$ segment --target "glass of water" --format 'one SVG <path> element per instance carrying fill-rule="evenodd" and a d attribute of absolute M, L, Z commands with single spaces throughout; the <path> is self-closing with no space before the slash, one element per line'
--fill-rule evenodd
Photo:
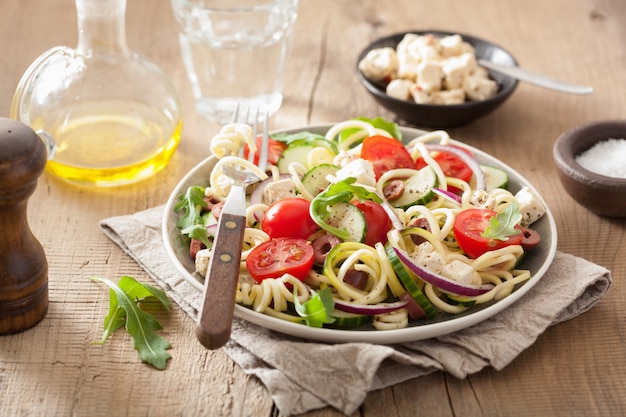
<path fill-rule="evenodd" d="M 182 56 L 195 98 L 197 112 L 209 120 L 222 124 L 228 123 L 237 103 L 241 108 L 260 109 L 272 116 L 279 110 L 283 97 L 283 78 L 286 60 L 289 53 L 294 24 L 297 18 L 298 0 L 171 0 L 174 13 L 180 27 L 180 43 Z"/>

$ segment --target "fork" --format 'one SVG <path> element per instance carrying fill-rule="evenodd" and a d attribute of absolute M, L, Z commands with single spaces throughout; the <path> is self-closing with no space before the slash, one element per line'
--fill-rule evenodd
<path fill-rule="evenodd" d="M 239 276 L 242 246 L 246 224 L 246 187 L 261 180 L 256 174 L 251 171 L 240 170 L 225 164 L 222 168 L 224 174 L 231 180 L 232 185 L 218 221 L 218 229 L 213 246 L 213 251 L 207 271 L 204 288 L 203 301 L 198 317 L 196 328 L 196 335 L 201 344 L 210 349 L 217 349 L 226 344 L 230 337 L 234 312 L 236 288 Z M 267 129 L 268 115 L 265 111 L 263 134 L 259 157 L 258 167 L 264 172 L 267 167 L 268 143 L 269 137 Z M 256 139 L 258 126 L 258 109 L 253 124 L 253 138 Z M 238 118 L 238 105 L 232 117 L 233 124 Z M 249 151 L 248 161 L 254 161 L 255 152 Z M 249 116 L 249 110 L 244 117 L 247 123 Z"/>

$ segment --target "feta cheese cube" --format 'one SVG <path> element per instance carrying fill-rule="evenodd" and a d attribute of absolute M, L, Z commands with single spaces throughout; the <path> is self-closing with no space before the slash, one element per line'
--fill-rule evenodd
<path fill-rule="evenodd" d="M 387 82 L 397 77 L 398 63 L 398 59 L 395 49 L 388 47 L 370 50 L 366 55 L 359 63 L 359 68 L 365 77 L 376 82 Z"/>
<path fill-rule="evenodd" d="M 414 101 L 418 104 L 432 104 L 432 99 L 431 94 L 425 91 L 420 87 L 416 84 L 412 84 L 410 88 L 410 93 Z"/>
<path fill-rule="evenodd" d="M 445 265 L 444 269 L 441 275 L 454 280 L 460 283 L 468 285 L 472 283 L 473 279 L 474 271 L 473 267 L 459 260 L 454 260 L 449 263 Z"/>
<path fill-rule="evenodd" d="M 479 78 L 489 78 L 489 74 L 487 69 L 475 63 L 476 64 L 469 68 L 467 75 L 468 76 Z"/>
<path fill-rule="evenodd" d="M 294 182 L 291 178 L 286 178 L 268 183 L 263 191 L 263 200 L 264 204 L 270 205 L 279 200 L 286 198 L 296 197 L 296 190 Z"/>
<path fill-rule="evenodd" d="M 465 93 L 463 89 L 460 88 L 456 89 L 452 89 L 448 90 L 436 91 L 431 94 L 433 104 L 447 105 L 454 104 L 461 104 L 465 102 Z"/>
<path fill-rule="evenodd" d="M 463 41 L 462 37 L 458 34 L 442 37 L 439 41 L 440 49 L 440 55 L 443 57 L 447 57 L 458 56 L 465 53 L 469 52 L 474 53 L 474 48 L 468 43 Z"/>
<path fill-rule="evenodd" d="M 515 195 L 518 205 L 519 210 L 522 215 L 521 225 L 525 227 L 540 219 L 545 213 L 547 209 L 539 197 L 535 195 L 531 189 L 527 187 L 523 187 Z"/>
<path fill-rule="evenodd" d="M 209 263 L 211 258 L 212 250 L 210 249 L 203 249 L 198 251 L 195 258 L 195 266 L 196 270 L 201 276 L 206 277 L 207 272 Z"/>
<path fill-rule="evenodd" d="M 410 99 L 411 95 L 410 89 L 413 84 L 414 83 L 410 81 L 405 79 L 395 79 L 388 84 L 386 88 L 386 94 L 394 98 L 402 100 L 406 100 Z"/>
<path fill-rule="evenodd" d="M 356 183 L 358 184 L 376 187 L 376 180 L 373 165 L 368 161 L 360 158 L 350 162 L 345 166 L 337 171 L 334 175 L 328 175 L 327 180 L 332 183 L 336 183 L 351 177 L 356 178 Z"/>
<path fill-rule="evenodd" d="M 360 153 L 352 150 L 342 150 L 337 154 L 333 160 L 333 164 L 339 167 L 343 167 L 347 165 L 351 162 L 360 158 Z"/>
<path fill-rule="evenodd" d="M 490 79 L 480 78 L 470 76 L 465 78 L 464 86 L 463 87 L 468 98 L 475 101 L 481 101 L 493 96 L 497 93 L 498 87 L 496 82 Z"/>
<path fill-rule="evenodd" d="M 447 89 L 452 89 L 463 88 L 464 79 L 468 74 L 471 68 L 476 67 L 476 60 L 473 54 L 466 53 L 461 55 L 451 57 L 441 61 L 442 68 L 444 75 L 444 87 Z"/>
<path fill-rule="evenodd" d="M 410 255 L 413 260 L 419 265 L 426 269 L 435 273 L 464 284 L 471 284 L 473 279 L 474 269 L 469 265 L 459 260 L 454 260 L 447 264 L 443 260 L 440 254 L 434 250 L 433 246 L 428 242 L 424 242 L 416 247 Z"/>
<path fill-rule="evenodd" d="M 407 52 L 398 52 L 398 78 L 405 79 L 411 81 L 415 81 L 417 76 L 417 67 L 421 61 L 421 57 L 410 54 Z"/>
<path fill-rule="evenodd" d="M 417 85 L 423 90 L 427 92 L 437 91 L 441 90 L 442 84 L 443 72 L 441 68 L 437 63 L 431 62 L 423 62 L 418 65 L 417 70 Z"/>

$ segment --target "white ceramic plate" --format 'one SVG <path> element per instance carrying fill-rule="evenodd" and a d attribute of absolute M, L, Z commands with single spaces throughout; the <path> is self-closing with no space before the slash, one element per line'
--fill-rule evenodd
<path fill-rule="evenodd" d="M 529 291 L 542 277 L 554 258 L 557 244 L 557 230 L 552 214 L 549 208 L 544 217 L 532 225 L 539 232 L 542 238 L 540 245 L 526 255 L 521 267 L 531 271 L 531 278 L 516 288 L 512 294 L 501 300 L 478 306 L 458 315 L 440 314 L 438 318 L 433 320 L 413 322 L 408 328 L 382 331 L 371 328 L 355 330 L 345 330 L 325 328 L 315 328 L 289 322 L 258 313 L 248 308 L 239 305 L 235 305 L 235 314 L 239 317 L 263 327 L 290 335 L 306 339 L 332 343 L 355 342 L 366 342 L 382 344 L 400 343 L 436 337 L 464 329 L 488 319 L 512 305 Z M 173 191 L 166 205 L 163 221 L 163 233 L 166 249 L 173 263 L 182 275 L 193 287 L 202 292 L 204 279 L 195 272 L 195 265 L 188 255 L 188 249 L 184 244 L 176 227 L 177 216 L 173 209 L 180 195 L 193 185 L 208 186 L 210 173 L 216 161 L 215 157 L 209 157 L 192 169 L 180 182 Z M 514 193 L 523 186 L 528 186 L 538 195 L 537 191 L 525 178 L 502 162 L 479 150 L 467 145 L 462 144 L 473 151 L 478 162 L 502 168 L 509 173 L 509 189 Z M 329 124 L 282 130 L 281 132 L 302 131 L 324 134 L 332 125 Z M 401 128 L 404 140 L 408 141 L 424 133 L 424 131 L 410 128 Z"/>

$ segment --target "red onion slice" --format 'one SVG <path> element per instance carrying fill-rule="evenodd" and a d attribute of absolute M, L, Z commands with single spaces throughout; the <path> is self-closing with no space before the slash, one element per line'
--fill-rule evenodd
<path fill-rule="evenodd" d="M 407 299 L 392 303 L 381 303 L 370 305 L 362 305 L 335 298 L 335 308 L 342 311 L 356 314 L 371 315 L 390 313 L 404 307 L 408 304 Z"/>
<path fill-rule="evenodd" d="M 490 284 L 482 285 L 479 286 L 473 285 L 462 284 L 448 278 L 435 273 L 426 269 L 414 262 L 407 252 L 394 246 L 393 248 L 398 257 L 411 271 L 417 275 L 424 281 L 435 286 L 444 292 L 466 296 L 477 296 L 485 293 L 492 289 L 494 286 Z"/>
<path fill-rule="evenodd" d="M 425 144 L 426 149 L 430 151 L 434 151 L 447 152 L 451 153 L 458 157 L 466 163 L 470 168 L 473 172 L 476 178 L 476 188 L 480 190 L 486 190 L 486 182 L 484 173 L 477 160 L 464 152 L 451 146 L 442 145 L 438 144 Z"/>
<path fill-rule="evenodd" d="M 390 220 L 394 229 L 400 230 L 404 229 L 404 226 L 402 222 L 397 215 L 394 209 L 394 207 L 389 204 L 387 200 L 383 199 L 383 203 L 382 201 L 381 206 L 383 208 Z"/>
<path fill-rule="evenodd" d="M 217 233 L 218 225 L 217 223 L 214 223 L 207 226 L 206 227 L 207 234 L 208 238 L 213 239 L 215 238 Z"/>
<path fill-rule="evenodd" d="M 446 198 L 456 203 L 461 204 L 462 200 L 460 196 L 449 191 L 438 188 L 432 188 L 433 192 Z"/>

